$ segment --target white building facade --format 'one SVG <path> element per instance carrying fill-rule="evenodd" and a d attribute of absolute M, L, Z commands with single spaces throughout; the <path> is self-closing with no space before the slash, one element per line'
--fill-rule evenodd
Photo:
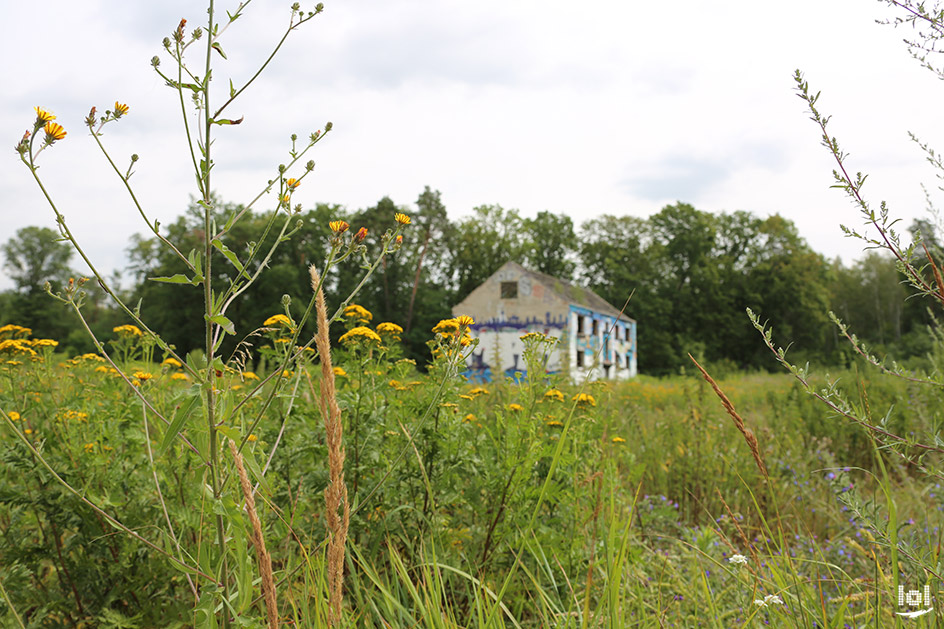
<path fill-rule="evenodd" d="M 454 316 L 465 314 L 474 317 L 471 334 L 480 342 L 467 364 L 466 377 L 473 381 L 486 382 L 527 374 L 523 356 L 524 344 L 520 337 L 529 332 L 535 332 L 560 339 L 545 365 L 545 373 L 563 373 L 575 382 L 603 379 L 629 379 L 637 374 L 637 329 L 635 320 L 628 317 L 591 291 L 538 272 L 530 271 L 514 262 L 508 262 L 452 309 Z"/>

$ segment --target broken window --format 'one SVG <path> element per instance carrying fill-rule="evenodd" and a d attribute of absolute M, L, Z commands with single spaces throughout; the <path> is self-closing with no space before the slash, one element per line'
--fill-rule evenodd
<path fill-rule="evenodd" d="M 513 299 L 517 298 L 518 294 L 518 282 L 501 282 L 500 290 L 502 299 Z"/>
<path fill-rule="evenodd" d="M 584 366 L 584 351 L 582 350 L 578 350 L 576 356 L 576 365 L 578 368 Z"/>
<path fill-rule="evenodd" d="M 584 325 L 584 319 L 583 315 L 577 315 L 577 335 L 581 335 L 585 334 Z"/>
<path fill-rule="evenodd" d="M 599 325 L 597 324 L 599 324 L 598 320 L 594 319 L 592 322 L 592 335 L 594 336 L 598 335 Z"/>

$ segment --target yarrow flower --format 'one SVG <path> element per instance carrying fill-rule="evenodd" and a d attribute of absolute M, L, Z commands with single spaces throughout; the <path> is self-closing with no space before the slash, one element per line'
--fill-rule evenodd
<path fill-rule="evenodd" d="M 337 234 L 341 234 L 348 230 L 349 225 L 346 221 L 340 220 L 329 222 L 329 226 L 332 231 Z"/>
<path fill-rule="evenodd" d="M 407 215 L 403 213 L 397 212 L 394 217 L 396 222 L 401 225 L 409 225 L 411 222 L 411 218 Z"/>
<path fill-rule="evenodd" d="M 59 123 L 52 122 L 47 122 L 43 127 L 47 137 L 45 139 L 47 143 L 51 144 L 56 141 L 63 139 L 67 134 L 67 133 Z"/>
<path fill-rule="evenodd" d="M 784 605 L 783 599 L 777 595 L 766 595 L 763 600 L 757 599 L 754 600 L 754 604 L 760 607 L 767 607 L 772 604 Z"/>
<path fill-rule="evenodd" d="M 116 100 L 114 107 L 114 114 L 116 118 L 120 117 L 127 114 L 130 108 L 127 104 L 120 103 Z"/>
<path fill-rule="evenodd" d="M 748 558 L 740 554 L 733 554 L 728 560 L 729 563 L 737 565 L 748 565 Z"/>

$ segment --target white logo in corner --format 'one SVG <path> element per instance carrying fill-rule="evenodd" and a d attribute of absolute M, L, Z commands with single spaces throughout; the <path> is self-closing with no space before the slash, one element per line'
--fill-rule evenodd
<path fill-rule="evenodd" d="M 910 611 L 896 612 L 897 615 L 906 618 L 917 618 L 933 611 L 931 604 L 930 585 L 925 585 L 923 591 L 919 590 L 910 590 L 906 593 L 903 585 L 898 585 L 898 604 L 899 608 L 904 607 L 914 608 L 924 606 L 924 609 L 913 609 Z"/>

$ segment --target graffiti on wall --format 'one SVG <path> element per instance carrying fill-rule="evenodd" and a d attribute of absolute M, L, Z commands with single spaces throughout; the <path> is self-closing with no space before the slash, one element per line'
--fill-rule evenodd
<path fill-rule="evenodd" d="M 531 327 L 544 327 L 563 330 L 567 324 L 567 314 L 553 316 L 548 311 L 542 319 L 533 316 L 524 318 L 517 317 L 517 315 L 509 317 L 496 317 L 482 321 L 478 321 L 470 327 L 474 330 L 485 331 L 512 329 L 513 330 L 522 330 Z"/>

